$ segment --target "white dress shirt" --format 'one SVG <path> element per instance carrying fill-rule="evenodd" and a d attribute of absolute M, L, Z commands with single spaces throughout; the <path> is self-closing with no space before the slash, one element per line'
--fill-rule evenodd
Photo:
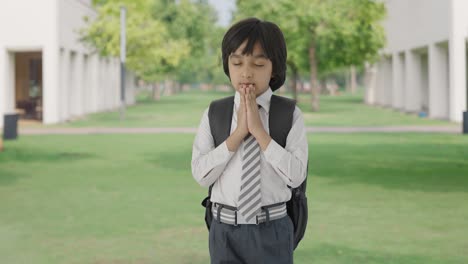
<path fill-rule="evenodd" d="M 308 146 L 304 121 L 300 110 L 296 105 L 293 117 L 293 123 L 287 138 L 285 149 L 272 139 L 265 151 L 261 151 L 260 159 L 261 187 L 262 206 L 288 201 L 291 197 L 291 192 L 287 186 L 297 187 L 304 181 L 307 172 Z M 238 199 L 240 192 L 242 169 L 243 141 L 236 152 L 229 152 L 225 141 L 215 148 L 213 138 L 211 134 L 208 113 L 208 108 L 204 113 L 194 141 L 191 166 L 194 179 L 203 187 L 208 187 L 214 183 L 212 190 L 211 201 L 231 206 L 238 207 Z M 269 89 L 255 99 L 260 106 L 259 113 L 264 129 L 269 133 L 268 118 L 272 93 L 272 89 Z M 237 126 L 237 110 L 240 104 L 240 94 L 236 91 L 234 101 L 234 108 L 231 126 L 231 135 Z M 238 213 L 238 224 L 246 223 Z"/>

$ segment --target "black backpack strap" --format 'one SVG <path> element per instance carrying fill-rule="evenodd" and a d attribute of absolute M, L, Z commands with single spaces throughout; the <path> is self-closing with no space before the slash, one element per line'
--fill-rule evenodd
<path fill-rule="evenodd" d="M 234 101 L 234 96 L 228 97 L 213 101 L 210 105 L 208 115 L 211 133 L 213 137 L 215 147 L 219 146 L 223 142 L 229 137 L 230 133 L 232 120 Z"/>
<path fill-rule="evenodd" d="M 272 95 L 271 100 L 269 114 L 269 131 L 271 138 L 284 148 L 286 144 L 287 137 L 292 126 L 294 110 L 295 110 L 296 102 L 291 99 L 275 95 Z"/>
<path fill-rule="evenodd" d="M 223 142 L 229 137 L 231 128 L 232 119 L 234 103 L 234 96 L 229 96 L 231 97 L 227 97 L 213 101 L 210 105 L 208 113 L 209 122 L 210 126 L 211 134 L 213 138 L 215 147 L 219 146 Z M 211 192 L 213 185 L 211 183 L 208 194 L 211 198 Z"/>

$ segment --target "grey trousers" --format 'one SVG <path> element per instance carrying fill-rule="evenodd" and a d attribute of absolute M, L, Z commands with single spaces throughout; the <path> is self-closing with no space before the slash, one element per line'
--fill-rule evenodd
<path fill-rule="evenodd" d="M 213 264 L 293 264 L 293 239 L 294 227 L 289 215 L 279 219 L 257 225 L 240 225 L 236 226 L 220 223 L 215 219 L 212 221 L 209 234 L 209 247 L 211 262 Z"/>

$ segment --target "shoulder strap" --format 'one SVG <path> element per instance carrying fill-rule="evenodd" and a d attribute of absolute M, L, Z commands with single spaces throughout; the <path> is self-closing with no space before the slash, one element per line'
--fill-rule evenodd
<path fill-rule="evenodd" d="M 215 147 L 219 146 L 223 142 L 228 138 L 230 134 L 234 102 L 234 96 L 228 97 L 213 101 L 210 105 L 208 114 L 211 133 L 213 137 Z"/>
<path fill-rule="evenodd" d="M 269 113 L 269 130 L 271 138 L 284 148 L 286 145 L 286 140 L 293 123 L 293 116 L 295 108 L 296 102 L 293 100 L 288 98 L 275 95 L 272 95 Z"/>
<path fill-rule="evenodd" d="M 215 147 L 219 146 L 223 142 L 229 137 L 230 133 L 232 120 L 234 101 L 234 96 L 231 96 L 220 99 L 211 102 L 208 113 L 211 134 L 213 138 Z M 208 192 L 209 198 L 211 195 L 213 184 L 211 184 Z"/>

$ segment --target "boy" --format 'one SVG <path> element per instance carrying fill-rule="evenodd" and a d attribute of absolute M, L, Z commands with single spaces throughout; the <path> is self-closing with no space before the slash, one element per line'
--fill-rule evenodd
<path fill-rule="evenodd" d="M 192 164 L 192 175 L 203 188 L 213 184 L 211 198 L 213 214 L 209 235 L 209 247 L 211 263 L 293 263 L 293 224 L 286 212 L 286 202 L 292 197 L 289 187 L 296 188 L 304 181 L 307 171 L 308 147 L 303 117 L 299 108 L 295 106 L 291 126 L 284 148 L 272 139 L 269 132 L 269 116 L 272 93 L 284 83 L 286 74 L 286 44 L 282 33 L 278 26 L 270 22 L 250 18 L 238 22 L 227 31 L 222 42 L 222 57 L 224 70 L 235 90 L 234 103 L 230 134 L 224 142 L 216 146 L 210 129 L 209 110 L 205 110 L 193 145 Z"/>

